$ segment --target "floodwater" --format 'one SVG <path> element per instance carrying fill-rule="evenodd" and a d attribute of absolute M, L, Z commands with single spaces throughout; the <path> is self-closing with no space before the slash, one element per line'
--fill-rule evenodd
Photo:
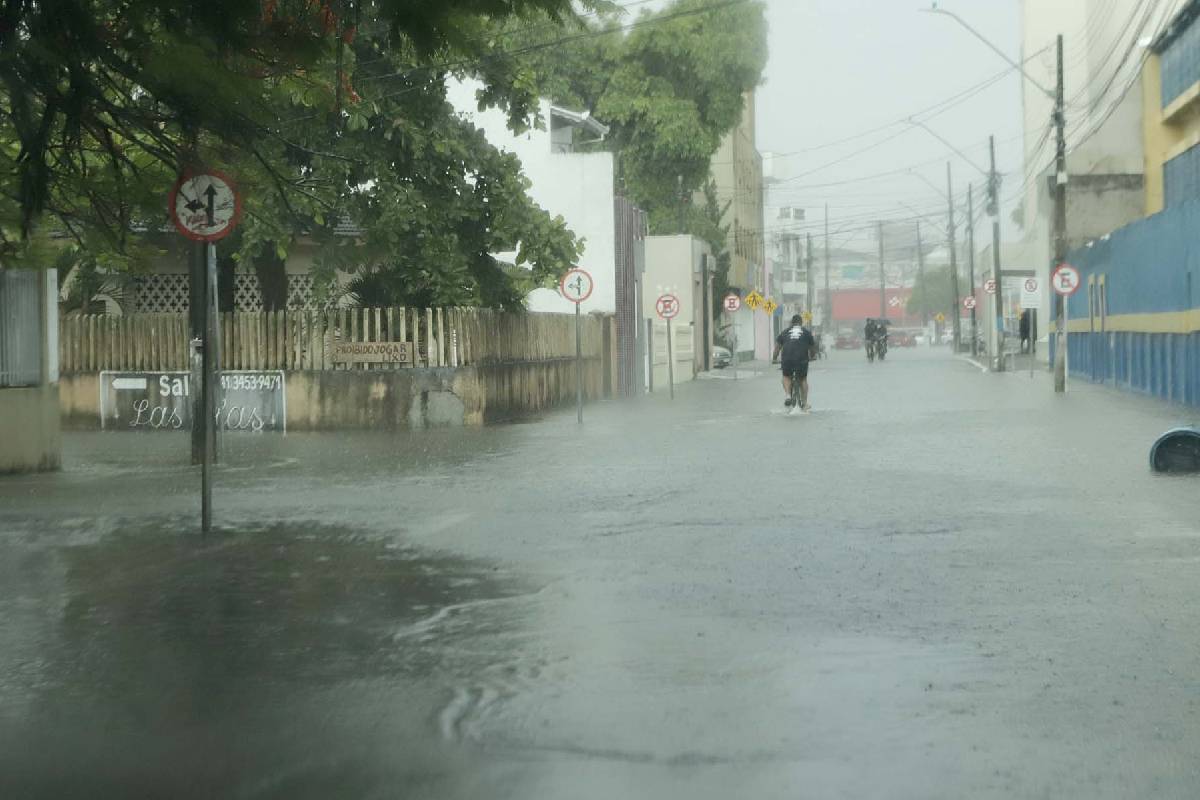
<path fill-rule="evenodd" d="M 484 430 L 229 437 L 216 484 L 217 533 L 198 535 L 198 472 L 187 465 L 187 437 L 174 434 L 67 434 L 64 472 L 0 480 L 0 797 L 467 798 L 819 798 L 1200 797 L 1200 544 L 1195 479 L 1151 475 L 1146 452 L 1162 430 L 1193 421 L 1189 412 L 1087 386 L 1055 398 L 1045 374 L 989 375 L 942 352 L 894 350 L 882 365 L 847 352 L 812 368 L 814 414 L 785 417 L 775 377 L 700 380 L 666 397 L 591 407 L 581 428 L 571 412 Z"/>

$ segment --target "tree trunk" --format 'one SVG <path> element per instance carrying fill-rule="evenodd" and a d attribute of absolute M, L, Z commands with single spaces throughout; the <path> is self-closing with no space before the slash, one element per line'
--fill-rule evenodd
<path fill-rule="evenodd" d="M 285 310 L 287 305 L 287 286 L 286 261 L 278 257 L 273 242 L 259 256 L 254 259 L 254 268 L 259 281 L 263 307 L 265 311 Z"/>
<path fill-rule="evenodd" d="M 231 254 L 222 255 L 218 254 L 217 268 L 218 272 L 218 309 L 222 312 L 230 312 L 235 311 L 235 270 L 236 262 Z"/>

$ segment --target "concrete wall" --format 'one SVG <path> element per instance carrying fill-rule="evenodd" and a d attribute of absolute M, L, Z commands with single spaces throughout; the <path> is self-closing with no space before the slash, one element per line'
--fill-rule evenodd
<path fill-rule="evenodd" d="M 543 361 L 509 363 L 475 367 L 366 371 L 352 370 L 290 371 L 284 373 L 288 432 L 343 429 L 408 430 L 436 427 L 476 426 L 544 411 L 575 402 L 576 370 L 574 359 L 552 359 Z M 98 374 L 78 373 L 62 376 L 56 396 L 63 426 L 73 429 L 94 429 L 100 427 Z M 586 401 L 601 399 L 612 384 L 611 369 L 604 369 L 610 358 L 584 358 L 584 389 Z M 0 413 L 5 409 L 5 390 L 0 390 Z M 52 415 L 57 437 L 58 414 Z M 7 452 L 0 453 L 0 465 Z"/>
<path fill-rule="evenodd" d="M 0 474 L 7 473 L 52 470 L 61 467 L 61 450 L 60 425 L 58 410 L 58 385 L 51 384 L 46 386 L 23 388 L 0 388 Z"/>

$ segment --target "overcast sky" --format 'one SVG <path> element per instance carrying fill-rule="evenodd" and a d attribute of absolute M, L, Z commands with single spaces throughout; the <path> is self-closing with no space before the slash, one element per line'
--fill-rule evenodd
<path fill-rule="evenodd" d="M 787 179 L 785 199 L 809 209 L 809 221 L 819 221 L 824 203 L 830 206 L 831 229 L 845 228 L 847 232 L 834 237 L 834 243 L 862 244 L 871 240 L 865 232 L 854 234 L 877 216 L 912 216 L 901 201 L 925 213 L 944 202 L 941 195 L 919 178 L 907 173 L 861 181 L 854 179 L 909 167 L 941 188 L 945 186 L 945 161 L 952 161 L 957 193 L 973 180 L 978 201 L 983 176 L 926 131 L 902 125 L 871 131 L 940 104 L 1001 74 L 1008 65 L 950 18 L 917 11 L 930 0 L 768 0 L 770 59 L 758 98 L 758 148 L 786 155 L 776 159 L 776 177 Z M 1022 181 L 1020 83 L 1012 71 L 989 87 L 932 117 L 925 115 L 928 125 L 983 167 L 987 167 L 987 136 L 996 135 L 998 168 L 1009 173 L 1006 195 Z M 960 14 L 1014 59 L 1020 52 L 1018 0 L 941 0 L 941 5 Z"/>

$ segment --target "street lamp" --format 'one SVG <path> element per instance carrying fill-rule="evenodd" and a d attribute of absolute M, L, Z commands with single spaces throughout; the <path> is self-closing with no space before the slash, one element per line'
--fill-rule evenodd
<path fill-rule="evenodd" d="M 1021 74 L 1048 97 L 1053 100 L 1057 96 L 1055 92 L 1047 88 L 1026 72 L 1022 64 L 1015 61 L 976 29 L 955 13 L 939 7 L 935 0 L 930 8 L 917 9 L 923 13 L 931 13 L 946 16 L 954 20 Z"/>

